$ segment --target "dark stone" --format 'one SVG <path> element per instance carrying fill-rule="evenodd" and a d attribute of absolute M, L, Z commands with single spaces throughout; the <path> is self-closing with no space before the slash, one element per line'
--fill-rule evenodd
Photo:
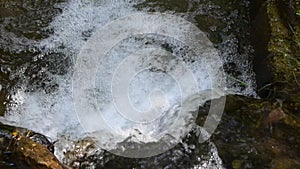
<path fill-rule="evenodd" d="M 280 108 L 280 104 L 273 100 L 263 100 L 234 95 L 230 95 L 226 97 L 226 105 L 222 119 L 217 129 L 214 133 L 211 139 L 215 144 L 218 150 L 220 156 L 224 163 L 226 168 L 277 168 L 285 163 L 288 166 L 299 168 L 300 166 L 300 156 L 298 152 L 300 152 L 300 137 L 299 133 L 300 129 L 300 118 L 293 115 L 286 107 L 289 107 L 289 104 L 284 102 L 282 108 Z M 208 103 L 200 109 L 200 111 L 197 123 L 201 125 L 206 114 L 202 112 L 208 112 L 210 102 L 206 102 Z M 279 166 L 274 165 L 275 163 Z M 283 111 L 278 111 L 279 109 Z"/>

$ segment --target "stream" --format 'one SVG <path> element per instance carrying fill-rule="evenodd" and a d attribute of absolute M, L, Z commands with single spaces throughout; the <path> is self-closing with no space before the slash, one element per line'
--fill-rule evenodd
<path fill-rule="evenodd" d="M 211 48 L 214 48 L 223 63 L 224 74 L 218 71 L 216 62 L 212 62 L 209 58 L 193 59 L 194 54 L 185 45 L 175 39 L 154 35 L 141 35 L 127 38 L 112 48 L 107 54 L 110 58 L 98 70 L 95 86 L 100 91 L 96 97 L 107 121 L 116 130 L 123 130 L 118 133 L 123 136 L 123 142 L 131 135 L 138 135 L 132 126 L 113 114 L 114 110 L 109 108 L 110 100 L 110 95 L 105 93 L 110 88 L 105 83 L 110 80 L 109 73 L 104 73 L 110 66 L 121 62 L 124 57 L 139 49 L 145 48 L 162 48 L 173 54 L 187 59 L 186 63 L 191 66 L 195 77 L 202 84 L 198 86 L 200 91 L 215 89 L 215 85 L 226 83 L 223 87 L 224 93 L 201 98 L 201 102 L 191 106 L 200 106 L 209 100 L 228 94 L 238 94 L 246 96 L 257 97 L 255 90 L 256 86 L 251 62 L 254 52 L 249 40 L 249 0 L 226 3 L 226 0 L 190 0 L 184 1 L 180 0 L 173 3 L 166 1 L 159 3 L 153 0 L 140 1 L 136 0 L 91 0 L 87 1 L 79 0 L 50 0 L 45 2 L 25 1 L 0 1 L 0 109 L 6 113 L 0 119 L 3 123 L 26 128 L 41 133 L 46 136 L 52 141 L 58 140 L 55 146 L 55 155 L 61 162 L 74 168 L 202 168 L 224 168 L 216 147 L 212 141 L 201 143 L 200 139 L 205 132 L 201 127 L 193 123 L 191 127 L 185 130 L 187 134 L 171 149 L 153 157 L 134 159 L 116 155 L 96 146 L 94 140 L 89 137 L 80 123 L 74 106 L 72 81 L 76 61 L 82 48 L 97 31 L 106 25 L 120 18 L 140 12 L 160 12 L 183 18 L 199 27 L 212 43 Z M 138 109 L 146 111 L 150 104 L 146 98 L 154 90 L 163 91 L 168 102 L 170 109 L 179 102 L 179 88 L 174 80 L 164 74 L 155 74 L 147 71 L 140 72 L 132 83 L 130 95 L 134 104 Z M 163 120 L 156 124 L 159 128 L 149 126 L 145 127 L 133 126 L 138 132 L 145 133 L 158 132 L 168 126 Z M 105 145 L 115 146 L 122 141 L 111 139 L 109 134 L 100 133 L 103 138 Z M 185 117 L 179 120 L 183 125 L 192 123 Z M 143 138 L 145 142 L 158 142 L 152 138 Z M 167 115 L 169 119 L 173 115 Z"/>

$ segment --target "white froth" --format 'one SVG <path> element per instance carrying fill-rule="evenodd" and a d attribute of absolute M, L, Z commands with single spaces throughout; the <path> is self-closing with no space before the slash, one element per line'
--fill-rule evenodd
<path fill-rule="evenodd" d="M 11 99 L 11 103 L 8 109 L 5 117 L 7 122 L 15 124 L 22 127 L 28 128 L 46 135 L 54 139 L 55 139 L 61 135 L 69 135 L 74 138 L 78 137 L 82 137 L 82 130 L 78 121 L 76 113 L 74 109 L 72 97 L 72 88 L 71 83 L 72 72 L 62 76 L 58 76 L 51 78 L 60 86 L 56 92 L 47 94 L 42 91 L 27 92 L 25 87 L 12 92 Z M 46 52 L 49 51 L 56 51 L 59 47 L 64 46 L 64 54 L 75 58 L 88 37 L 99 27 L 120 17 L 133 13 L 135 10 L 130 6 L 134 5 L 128 1 L 111 0 L 99 1 L 100 2 L 92 1 L 86 2 L 82 0 L 71 0 L 63 10 L 62 14 L 56 17 L 49 27 L 54 30 L 54 34 L 47 38 L 42 40 L 37 46 Z"/>
<path fill-rule="evenodd" d="M 27 92 L 25 88 L 16 90 L 11 96 L 12 103 L 5 116 L 6 120 L 18 125 L 44 134 L 55 140 L 62 135 L 67 135 L 73 138 L 83 137 L 83 132 L 79 123 L 77 117 L 73 104 L 71 79 L 72 71 L 67 74 L 62 76 L 57 76 L 53 78 L 59 86 L 57 92 L 48 94 L 42 91 Z M 73 55 L 74 59 L 90 35 L 98 28 L 120 17 L 134 13 L 135 9 L 131 6 L 135 3 L 126 0 L 122 1 L 118 0 L 104 0 L 96 3 L 95 1 L 89 2 L 85 2 L 82 0 L 71 0 L 63 10 L 62 14 L 56 17 L 49 27 L 54 30 L 54 34 L 48 38 L 41 41 L 38 47 L 46 51 L 55 51 L 59 46 L 64 46 L 64 51 L 67 56 Z M 141 102 L 142 98 L 148 98 L 149 91 L 131 93 L 135 96 L 131 103 L 141 110 L 147 110 L 151 102 Z M 204 73 L 207 69 L 203 66 L 203 72 L 193 72 L 196 76 L 197 80 L 202 81 L 207 78 L 207 74 Z M 171 89 L 165 97 L 172 102 L 178 98 L 178 93 L 172 95 L 174 89 Z M 122 121 L 116 119 L 116 117 L 111 117 L 107 114 L 107 119 L 113 119 L 109 122 L 117 127 Z M 126 136 L 137 131 L 131 129 L 123 130 L 119 131 Z M 218 79 L 218 72 L 208 72 L 212 76 L 210 80 L 214 81 Z M 210 83 L 204 83 L 200 90 L 211 89 Z M 253 93 L 252 84 L 246 89 L 246 93 Z M 242 77 L 250 83 L 252 79 L 246 74 Z M 205 65 L 212 64 L 207 61 L 203 62 L 195 61 Z M 152 138 L 140 138 L 139 140 L 144 139 L 150 141 L 156 141 Z M 141 76 L 141 81 L 147 81 L 146 77 Z M 147 89 L 151 90 L 157 86 L 150 86 Z M 107 107 L 105 111 L 109 112 L 112 107 Z M 215 153 L 213 158 L 219 158 Z M 102 77 L 102 81 L 109 80 Z M 132 86 L 138 87 L 140 85 L 136 84 Z M 146 131 L 151 132 L 148 127 Z M 212 150 L 214 153 L 218 150 Z M 200 168 L 206 166 L 198 166 Z M 112 64 L 115 61 L 111 60 Z M 142 90 L 137 88 L 137 91 Z"/>
<path fill-rule="evenodd" d="M 50 24 L 50 28 L 54 29 L 54 34 L 48 38 L 41 41 L 40 46 L 48 50 L 54 50 L 62 45 L 66 47 L 67 52 L 73 52 L 78 53 L 81 48 L 89 36 L 98 28 L 120 17 L 125 16 L 134 12 L 135 10 L 132 8 L 133 2 L 129 2 L 129 0 L 111 0 L 91 1 L 77 0 L 73 0 L 68 3 L 68 5 L 60 16 L 56 17 L 54 21 Z"/>

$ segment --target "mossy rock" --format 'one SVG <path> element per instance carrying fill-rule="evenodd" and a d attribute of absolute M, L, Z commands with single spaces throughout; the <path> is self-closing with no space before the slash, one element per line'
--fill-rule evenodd
<path fill-rule="evenodd" d="M 300 121 L 294 121 L 294 123 L 290 123 L 288 119 L 294 119 L 298 118 L 287 112 L 285 107 L 290 106 L 284 102 L 282 108 L 285 115 L 270 122 L 270 114 L 281 105 L 275 100 L 264 100 L 235 95 L 230 95 L 226 97 L 226 105 L 222 119 L 218 127 L 211 138 L 218 150 L 220 156 L 227 168 L 272 168 L 274 163 L 279 163 L 278 161 L 274 161 L 274 159 L 287 159 L 290 161 L 290 165 L 293 166 L 300 162 L 300 141 L 299 128 Z M 206 115 L 205 112 L 208 112 L 209 106 L 209 102 L 207 102 L 205 106 L 201 108 L 197 122 L 201 126 Z"/>
<path fill-rule="evenodd" d="M 277 158 L 272 160 L 271 165 L 271 169 L 295 169 L 300 168 L 300 162 L 293 159 L 288 159 L 290 158 L 281 157 L 283 158 Z"/>
<path fill-rule="evenodd" d="M 300 97 L 299 92 L 300 84 L 299 82 L 300 78 L 300 56 L 294 55 L 298 52 L 292 50 L 292 46 L 296 45 L 300 45 L 294 42 L 298 40 L 294 38 L 300 38 L 295 36 L 300 36 L 300 32 L 295 32 L 294 28 L 291 25 L 291 23 L 287 23 L 289 27 L 284 23 L 283 19 L 280 14 L 279 6 L 274 2 L 270 2 L 266 4 L 267 8 L 267 12 L 269 17 L 269 21 L 271 30 L 271 35 L 270 40 L 268 46 L 268 50 L 270 54 L 270 63 L 275 81 L 282 82 L 284 83 L 282 87 L 282 93 L 278 94 L 281 96 L 287 97 L 288 94 L 288 99 L 300 102 Z M 298 51 L 300 46 L 298 46 Z"/>
<path fill-rule="evenodd" d="M 259 8 L 254 24 L 258 36 L 259 36 L 261 41 L 260 46 L 266 46 L 264 47 L 257 47 L 258 53 L 266 55 L 267 56 L 256 56 L 262 58 L 266 57 L 266 62 L 265 69 L 269 69 L 272 79 L 266 86 L 270 86 L 266 89 L 273 93 L 268 97 L 278 98 L 295 103 L 300 103 L 300 28 L 299 18 L 296 14 L 297 9 L 300 9 L 299 2 L 286 0 L 275 0 L 273 1 L 264 1 Z M 260 37 L 258 32 L 264 32 L 265 35 L 261 36 Z M 264 27 L 260 27 L 263 23 Z M 258 72 L 258 76 L 260 76 L 260 72 Z M 262 75 L 265 72 L 261 72 Z"/>

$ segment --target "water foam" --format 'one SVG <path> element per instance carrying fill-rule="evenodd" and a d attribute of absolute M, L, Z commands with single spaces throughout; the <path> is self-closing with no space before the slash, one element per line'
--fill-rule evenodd
<path fill-rule="evenodd" d="M 58 90 L 53 93 L 46 93 L 43 91 L 38 91 L 30 92 L 26 91 L 26 87 L 16 90 L 12 97 L 11 106 L 6 113 L 5 120 L 11 123 L 37 131 L 46 135 L 53 139 L 57 139 L 62 135 L 68 135 L 74 138 L 73 139 L 80 138 L 84 136 L 76 115 L 73 105 L 71 80 L 72 72 L 66 74 L 53 76 L 52 80 L 58 84 Z M 57 17 L 55 19 L 50 25 L 54 32 L 50 37 L 41 41 L 37 46 L 39 48 L 46 52 L 55 51 L 63 46 L 62 50 L 64 54 L 75 59 L 81 48 L 86 41 L 96 29 L 106 24 L 119 17 L 134 13 L 136 11 L 132 6 L 134 2 L 114 0 L 107 0 L 99 2 L 86 2 L 79 0 L 73 0 L 63 9 L 63 13 Z M 205 78 L 205 75 L 198 72 L 193 72 L 198 74 L 198 78 Z M 180 54 L 180 52 L 177 48 L 172 52 Z M 208 86 L 203 85 L 203 90 L 209 88 L 209 84 Z"/>
<path fill-rule="evenodd" d="M 26 91 L 26 85 L 12 92 L 10 105 L 6 114 L 6 121 L 43 133 L 51 138 L 56 139 L 61 134 L 66 134 L 71 131 L 71 135 L 76 137 L 82 134 L 72 102 L 72 91 L 71 81 L 72 71 L 64 75 L 52 75 L 51 80 L 58 84 L 58 88 L 57 91 L 50 93 L 46 93 L 43 91 L 38 91 L 30 92 Z M 130 6 L 134 5 L 128 1 L 109 0 L 97 2 L 93 1 L 87 2 L 79 0 L 73 0 L 68 3 L 68 5 L 63 8 L 63 13 L 55 18 L 48 28 L 54 29 L 54 34 L 48 38 L 44 39 L 38 44 L 36 46 L 44 52 L 60 51 L 65 55 L 75 59 L 81 47 L 86 41 L 87 39 L 97 28 L 110 22 L 117 18 L 133 13 L 134 9 Z"/>

